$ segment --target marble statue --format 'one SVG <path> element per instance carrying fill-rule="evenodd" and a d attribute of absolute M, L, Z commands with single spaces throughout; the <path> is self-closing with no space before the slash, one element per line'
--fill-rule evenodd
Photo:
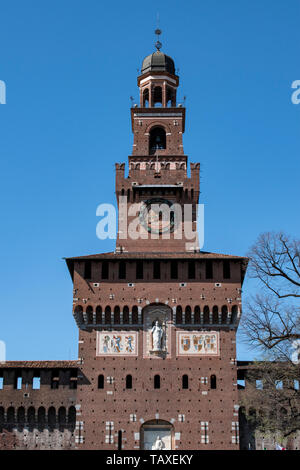
<path fill-rule="evenodd" d="M 164 444 L 162 440 L 158 435 L 154 444 L 154 450 L 162 450 L 164 446 Z"/>
<path fill-rule="evenodd" d="M 159 324 L 158 320 L 156 320 L 155 324 L 152 329 L 152 337 L 153 347 L 153 351 L 160 351 L 163 349 L 162 344 L 163 346 L 163 341 L 164 331 L 162 327 Z"/>

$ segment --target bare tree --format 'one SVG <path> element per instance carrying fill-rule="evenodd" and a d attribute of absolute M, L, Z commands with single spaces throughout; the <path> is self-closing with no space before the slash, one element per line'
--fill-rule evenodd
<path fill-rule="evenodd" d="M 249 252 L 250 261 L 248 275 L 257 281 L 260 293 L 246 301 L 242 324 L 243 333 L 246 341 L 255 346 L 274 358 L 288 360 L 295 349 L 296 340 L 300 340 L 300 240 L 293 240 L 283 233 L 262 233 Z"/>
<path fill-rule="evenodd" d="M 252 247 L 248 255 L 250 259 L 248 275 L 255 281 L 258 293 L 247 300 L 245 305 L 241 327 L 244 340 L 262 353 L 263 360 L 255 363 L 249 367 L 247 385 L 242 394 L 242 400 L 249 423 L 253 423 L 256 429 L 273 432 L 280 431 L 283 436 L 288 436 L 300 429 L 299 355 L 300 347 L 300 240 L 295 240 L 281 233 L 262 233 Z M 257 388 L 258 379 L 262 379 L 263 389 Z M 283 384 L 278 388 L 277 383 Z"/>

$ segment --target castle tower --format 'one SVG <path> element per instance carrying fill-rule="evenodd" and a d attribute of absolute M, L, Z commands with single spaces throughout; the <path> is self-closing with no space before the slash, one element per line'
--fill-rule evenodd
<path fill-rule="evenodd" d="M 73 314 L 79 329 L 79 358 L 80 362 L 77 388 L 76 445 L 78 449 L 132 450 L 137 449 L 238 449 L 238 405 L 236 359 L 236 332 L 241 312 L 241 290 L 246 268 L 246 258 L 199 251 L 197 239 L 191 241 L 184 230 L 188 223 L 196 229 L 196 206 L 199 196 L 199 164 L 191 164 L 191 177 L 187 176 L 187 157 L 184 153 L 182 137 L 185 129 L 185 108 L 178 104 L 176 96 L 180 78 L 175 74 L 174 61 L 162 52 L 158 43 L 155 52 L 144 59 L 138 82 L 141 102 L 131 108 L 131 120 L 134 137 L 132 154 L 129 158 L 129 173 L 125 178 L 125 163 L 116 164 L 116 194 L 121 214 L 115 252 L 68 258 L 67 263 L 74 285 Z M 185 205 L 191 206 L 191 213 L 185 213 Z M 134 231 L 130 225 L 135 221 Z"/>
<path fill-rule="evenodd" d="M 199 179 L 200 163 L 190 164 L 191 177 L 187 177 L 187 158 L 184 154 L 182 137 L 185 129 L 185 108 L 176 102 L 177 88 L 179 84 L 179 78 L 175 73 L 175 65 L 172 59 L 159 50 L 161 45 L 159 40 L 156 44 L 157 50 L 145 58 L 142 64 L 141 74 L 138 78 L 138 85 L 140 93 L 140 106 L 135 105 L 131 109 L 131 121 L 134 138 L 132 154 L 129 158 L 129 175 L 125 178 L 125 164 L 116 164 L 116 193 L 121 215 L 117 244 L 117 251 L 127 252 L 181 252 L 198 250 L 198 240 L 196 234 L 196 216 L 199 193 Z M 136 228 L 136 218 L 140 222 Z"/>

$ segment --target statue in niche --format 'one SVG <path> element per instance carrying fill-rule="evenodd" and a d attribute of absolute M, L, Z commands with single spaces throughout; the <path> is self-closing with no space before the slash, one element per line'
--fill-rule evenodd
<path fill-rule="evenodd" d="M 161 438 L 159 437 L 161 436 L 157 436 L 156 440 L 153 447 L 154 450 L 162 450 L 164 448 L 164 444 Z"/>
<path fill-rule="evenodd" d="M 152 334 L 152 350 L 155 351 L 161 351 L 165 348 L 163 348 L 164 344 L 164 337 L 165 333 L 163 328 L 160 324 L 158 320 L 156 320 L 151 332 Z"/>

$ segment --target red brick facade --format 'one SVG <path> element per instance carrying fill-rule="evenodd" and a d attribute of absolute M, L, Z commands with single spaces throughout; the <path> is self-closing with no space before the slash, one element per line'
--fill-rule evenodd
<path fill-rule="evenodd" d="M 141 209 L 120 224 L 115 252 L 66 259 L 74 285 L 73 313 L 79 329 L 79 362 L 2 364 L 4 387 L 0 392 L 0 426 L 4 432 L 0 446 L 18 448 L 137 449 L 149 448 L 196 449 L 239 449 L 238 402 L 236 352 L 236 334 L 241 312 L 241 289 L 247 264 L 246 258 L 200 251 L 197 240 L 193 242 L 184 235 L 182 239 L 176 236 L 177 231 L 191 222 L 192 229 L 196 230 L 196 218 L 199 195 L 199 163 L 190 165 L 191 177 L 187 172 L 187 158 L 184 154 L 182 137 L 185 127 L 185 108 L 177 104 L 176 95 L 179 78 L 175 75 L 171 59 L 156 51 L 150 58 L 138 78 L 140 90 L 140 105 L 131 109 L 132 128 L 134 136 L 133 150 L 129 160 L 129 174 L 125 177 L 125 163 L 116 164 L 116 196 L 125 198 L 127 209 L 152 201 L 179 205 L 183 214 L 181 221 L 167 226 L 166 232 L 160 218 L 156 232 L 153 223 L 139 218 L 144 238 L 133 239 L 124 233 Z M 32 390 L 33 375 L 40 375 L 40 390 Z M 191 217 L 184 214 L 184 204 L 191 205 Z M 18 389 L 17 376 L 23 374 L 22 389 Z"/>

